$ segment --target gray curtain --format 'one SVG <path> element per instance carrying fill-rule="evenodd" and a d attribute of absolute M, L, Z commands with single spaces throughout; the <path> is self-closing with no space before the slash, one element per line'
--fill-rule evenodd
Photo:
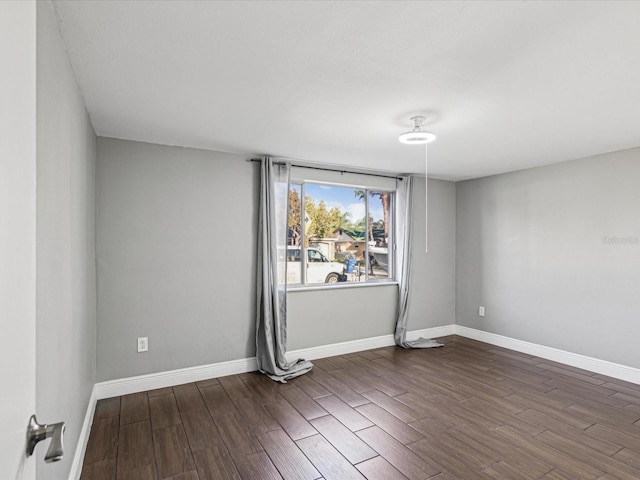
<path fill-rule="evenodd" d="M 424 348 L 439 347 L 443 345 L 432 340 L 422 338 L 412 341 L 406 341 L 408 318 L 408 304 L 411 281 L 411 234 L 413 177 L 407 176 L 398 178 L 396 184 L 396 192 L 395 241 L 396 245 L 395 252 L 395 264 L 397 269 L 399 284 L 399 295 L 396 326 L 394 336 L 396 345 L 405 348 Z"/>
<path fill-rule="evenodd" d="M 289 177 L 289 163 L 275 162 L 270 158 L 264 158 L 261 162 L 260 206 L 258 236 L 257 280 L 256 357 L 259 370 L 274 380 L 284 383 L 289 379 L 307 373 L 313 366 L 310 362 L 300 359 L 294 362 L 287 362 L 285 357 L 287 340 L 286 331 L 287 319 L 286 296 L 286 262 Z"/>

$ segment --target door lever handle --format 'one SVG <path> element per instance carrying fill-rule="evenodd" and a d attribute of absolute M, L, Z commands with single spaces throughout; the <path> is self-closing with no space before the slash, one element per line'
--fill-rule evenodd
<path fill-rule="evenodd" d="M 64 422 L 47 425 L 38 423 L 35 415 L 32 415 L 29 421 L 27 432 L 27 445 L 26 452 L 28 457 L 33 454 L 36 444 L 47 438 L 52 438 L 50 445 L 45 456 L 45 462 L 49 463 L 61 460 L 63 456 L 63 435 L 66 427 Z"/>

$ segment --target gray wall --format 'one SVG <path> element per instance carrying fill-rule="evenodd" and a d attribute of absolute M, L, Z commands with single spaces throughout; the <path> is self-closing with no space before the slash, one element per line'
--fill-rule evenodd
<path fill-rule="evenodd" d="M 457 183 L 456 311 L 458 324 L 639 368 L 638 343 L 640 336 L 640 185 L 640 148 L 560 164 Z M 486 306 L 486 318 L 478 317 L 478 305 Z"/>
<path fill-rule="evenodd" d="M 97 201 L 98 321 L 98 381 L 250 357 L 254 355 L 254 332 L 257 201 L 258 166 L 237 155 L 103 138 L 98 138 Z M 136 338 L 149 336 L 149 353 L 136 353 Z"/>
<path fill-rule="evenodd" d="M 259 166 L 238 155 L 99 138 L 97 176 L 98 338 L 98 381 L 251 357 L 255 355 L 254 336 L 256 234 L 259 179 Z M 292 350 L 392 333 L 397 286 L 380 286 L 373 288 L 355 288 L 326 291 L 292 292 L 289 297 L 288 348 Z M 415 291 L 410 330 L 454 323 L 453 283 L 455 187 L 451 182 L 430 181 L 430 221 L 432 249 L 426 256 L 423 244 L 416 245 L 414 279 Z M 418 180 L 416 191 L 416 237 L 424 238 L 424 180 Z M 149 336 L 149 353 L 136 353 L 136 338 L 140 336 Z"/>
<path fill-rule="evenodd" d="M 343 342 L 389 334 L 393 332 L 393 316 L 396 310 L 397 285 L 381 286 L 371 287 L 359 287 L 325 290 L 297 291 L 289 292 L 287 299 L 287 339 L 288 351 Z"/>
<path fill-rule="evenodd" d="M 67 58 L 50 2 L 37 2 L 36 98 L 37 102 L 36 139 L 37 172 L 36 261 L 37 282 L 36 289 L 36 401 L 38 420 L 46 422 L 65 421 L 67 426 L 65 437 L 65 455 L 63 461 L 46 465 L 42 460 L 45 448 L 38 448 L 37 478 L 56 479 L 67 478 L 95 379 L 96 359 L 95 220 L 95 136 Z"/>
<path fill-rule="evenodd" d="M 425 192 L 423 179 L 416 179 L 414 186 L 412 244 L 413 242 L 411 283 L 412 293 L 409 304 L 409 329 L 412 330 L 455 324 L 455 220 L 456 184 L 452 182 L 430 179 L 428 185 L 428 223 L 428 253 L 425 253 Z"/>

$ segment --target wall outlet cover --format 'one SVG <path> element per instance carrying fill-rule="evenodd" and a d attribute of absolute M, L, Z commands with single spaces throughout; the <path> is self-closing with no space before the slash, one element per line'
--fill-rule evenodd
<path fill-rule="evenodd" d="M 483 306 L 479 306 L 478 316 L 483 317 L 485 316 L 485 307 Z"/>
<path fill-rule="evenodd" d="M 138 337 L 137 342 L 137 349 L 138 353 L 143 352 L 147 352 L 148 350 L 148 337 Z"/>

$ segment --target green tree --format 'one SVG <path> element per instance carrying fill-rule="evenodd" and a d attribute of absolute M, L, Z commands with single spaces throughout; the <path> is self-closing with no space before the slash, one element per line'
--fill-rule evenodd
<path fill-rule="evenodd" d="M 328 210 L 325 203 L 322 199 L 317 205 L 311 197 L 307 196 L 305 199 L 305 211 L 310 220 L 310 225 L 308 231 L 306 232 L 308 237 L 325 238 L 341 226 L 343 214 L 339 208 L 335 207 Z"/>
<path fill-rule="evenodd" d="M 290 189 L 289 194 L 288 226 L 291 237 L 294 245 L 300 245 L 301 235 L 301 200 L 298 192 L 294 189 Z"/>

